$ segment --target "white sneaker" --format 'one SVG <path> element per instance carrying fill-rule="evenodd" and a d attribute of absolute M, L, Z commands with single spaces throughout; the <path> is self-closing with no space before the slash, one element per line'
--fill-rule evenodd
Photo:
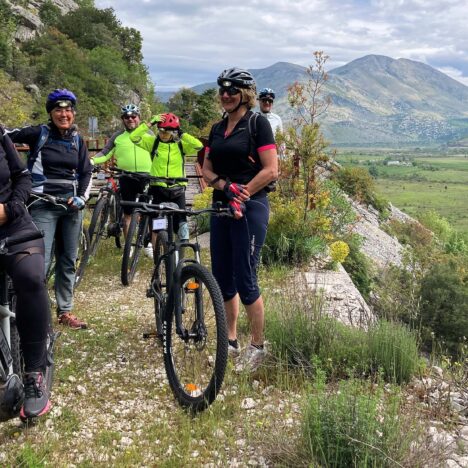
<path fill-rule="evenodd" d="M 233 346 L 230 344 L 228 344 L 228 357 L 230 357 L 232 359 L 236 359 L 239 357 L 241 350 L 239 344 L 237 348 Z"/>
<path fill-rule="evenodd" d="M 144 253 L 148 258 L 153 259 L 153 247 L 151 243 L 149 243 L 144 249 Z"/>
<path fill-rule="evenodd" d="M 245 350 L 239 362 L 236 366 L 236 371 L 239 372 L 246 371 L 250 372 L 254 372 L 258 369 L 265 359 L 267 355 L 266 346 L 262 349 L 257 348 L 251 344 L 245 349 Z"/>

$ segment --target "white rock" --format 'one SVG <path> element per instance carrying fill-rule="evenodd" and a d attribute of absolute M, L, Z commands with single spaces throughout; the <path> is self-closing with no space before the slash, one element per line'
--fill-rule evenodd
<path fill-rule="evenodd" d="M 242 401 L 241 405 L 241 408 L 247 410 L 252 409 L 256 407 L 256 402 L 251 398 L 246 398 Z"/>
<path fill-rule="evenodd" d="M 72 375 L 71 374 L 68 378 L 68 381 L 73 383 L 76 382 L 76 378 Z"/>
<path fill-rule="evenodd" d="M 225 438 L 225 434 L 222 429 L 218 428 L 213 432 L 213 436 L 218 439 L 223 439 Z"/>
<path fill-rule="evenodd" d="M 127 447 L 133 444 L 133 440 L 131 438 L 123 436 L 120 441 L 120 445 L 124 447 Z"/>
<path fill-rule="evenodd" d="M 79 394 L 82 395 L 86 395 L 87 393 L 87 391 L 85 387 L 81 385 L 78 385 L 76 389 Z"/>
<path fill-rule="evenodd" d="M 240 439 L 235 442 L 238 447 L 243 447 L 247 444 L 246 443 L 245 439 Z"/>
<path fill-rule="evenodd" d="M 437 366 L 432 366 L 431 371 L 432 369 L 433 373 L 437 375 L 438 377 L 443 378 L 443 372 L 442 368 L 441 368 Z"/>

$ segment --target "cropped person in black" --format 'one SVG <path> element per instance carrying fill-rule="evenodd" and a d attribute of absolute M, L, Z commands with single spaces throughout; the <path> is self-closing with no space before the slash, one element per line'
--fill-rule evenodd
<path fill-rule="evenodd" d="M 250 110 L 256 103 L 255 81 L 249 71 L 232 67 L 222 72 L 218 79 L 220 101 L 226 115 L 224 119 L 213 126 L 211 130 L 203 168 L 203 178 L 214 188 L 213 201 L 222 203 L 231 208 L 234 218 L 212 217 L 210 243 L 213 273 L 219 284 L 224 298 L 227 316 L 230 355 L 236 357 L 241 353 L 237 340 L 237 319 L 239 312 L 239 299 L 244 304 L 251 327 L 251 340 L 238 366 L 253 371 L 260 365 L 266 354 L 264 347 L 264 307 L 257 281 L 257 270 L 260 252 L 265 240 L 269 216 L 269 207 L 266 186 L 278 176 L 277 155 L 275 141 L 269 122 L 262 115 L 254 115 Z M 255 131 L 253 135 L 251 119 L 255 119 Z"/>
<path fill-rule="evenodd" d="M 49 389 L 45 388 L 44 375 L 46 364 L 46 344 L 49 319 L 48 298 L 45 282 L 44 263 L 44 243 L 42 238 L 15 245 L 9 252 L 14 254 L 0 259 L 0 268 L 5 269 L 12 280 L 17 295 L 16 312 L 16 321 L 21 343 L 25 369 L 24 383 L 25 387 L 25 401 L 20 414 L 23 419 L 40 416 L 48 412 L 50 408 Z M 31 175 L 20 159 L 10 139 L 0 126 L 0 238 L 2 239 L 17 233 L 37 230 L 25 207 L 31 188 Z"/>

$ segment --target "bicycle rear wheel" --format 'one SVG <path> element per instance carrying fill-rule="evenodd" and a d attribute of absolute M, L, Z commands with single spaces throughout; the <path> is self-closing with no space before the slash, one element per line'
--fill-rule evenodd
<path fill-rule="evenodd" d="M 157 238 L 154 250 L 153 257 L 155 268 L 152 283 L 154 298 L 154 305 L 156 328 L 157 336 L 162 338 L 162 316 L 167 300 L 167 279 L 169 268 L 169 261 L 168 256 L 164 257 L 168 251 L 168 236 L 167 231 L 159 231 L 157 234 Z"/>
<path fill-rule="evenodd" d="M 88 231 L 83 228 L 82 229 L 79 241 L 77 258 L 76 261 L 76 266 L 75 281 L 74 288 L 77 288 L 81 282 L 83 278 L 86 267 L 89 261 L 90 253 L 90 243 Z"/>
<path fill-rule="evenodd" d="M 90 256 L 94 256 L 96 254 L 99 243 L 102 237 L 106 236 L 106 226 L 109 214 L 109 200 L 107 196 L 104 196 L 96 203 L 90 223 L 88 231 L 90 240 Z"/>
<path fill-rule="evenodd" d="M 218 285 L 210 272 L 202 265 L 193 263 L 185 265 L 182 270 L 180 289 L 174 293 L 180 296 L 182 307 L 182 323 L 189 333 L 189 338 L 184 340 L 176 334 L 174 307 L 172 303 L 167 307 L 163 325 L 164 338 L 163 342 L 164 350 L 164 362 L 169 384 L 176 398 L 180 404 L 194 412 L 203 411 L 214 401 L 221 387 L 224 378 L 227 361 L 228 345 L 226 319 L 222 295 Z"/>
<path fill-rule="evenodd" d="M 122 234 L 122 223 L 123 211 L 118 200 L 120 196 L 116 194 L 111 198 L 110 217 L 109 224 L 111 224 L 113 228 L 112 236 L 114 237 L 115 244 L 118 249 L 122 248 L 122 242 L 121 238 Z"/>
<path fill-rule="evenodd" d="M 136 272 L 139 259 L 142 250 L 148 240 L 148 233 L 149 217 L 140 215 L 140 213 L 134 212 L 132 216 L 127 235 L 122 259 L 121 276 L 121 281 L 123 285 L 127 286 L 132 283 Z"/>

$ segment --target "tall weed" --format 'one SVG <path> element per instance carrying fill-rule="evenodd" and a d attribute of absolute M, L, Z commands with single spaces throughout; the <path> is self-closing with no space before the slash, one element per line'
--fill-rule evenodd
<path fill-rule="evenodd" d="M 402 414 L 402 398 L 395 388 L 389 394 L 385 394 L 383 386 L 353 379 L 340 382 L 337 391 L 332 393 L 328 392 L 323 377 L 317 379 L 312 392 L 305 405 L 302 429 L 302 440 L 304 453 L 311 466 L 319 465 L 325 467 L 379 467 L 400 466 L 410 453 L 411 444 L 417 440 L 418 430 L 406 421 Z"/>

